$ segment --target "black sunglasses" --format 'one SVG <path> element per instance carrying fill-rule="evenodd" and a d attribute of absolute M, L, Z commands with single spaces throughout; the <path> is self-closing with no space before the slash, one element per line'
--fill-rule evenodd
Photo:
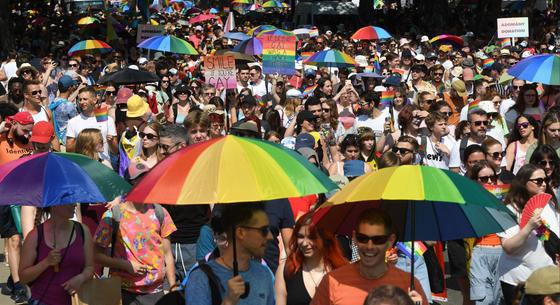
<path fill-rule="evenodd" d="M 492 157 L 492 158 L 496 160 L 499 159 L 503 158 L 505 156 L 505 152 L 496 152 L 492 153 L 488 153 L 488 155 Z"/>
<path fill-rule="evenodd" d="M 550 182 L 550 178 L 548 177 L 544 178 L 539 178 L 531 179 L 527 180 L 530 181 L 534 183 L 538 186 L 540 187 L 541 186 L 544 184 L 548 184 Z"/>
<path fill-rule="evenodd" d="M 452 114 L 452 112 L 439 112 L 442 114 L 446 116 L 446 117 L 450 117 Z"/>
<path fill-rule="evenodd" d="M 473 121 L 475 122 L 471 122 L 476 126 L 482 126 L 480 125 L 488 126 L 489 124 L 489 122 L 487 121 Z"/>
<path fill-rule="evenodd" d="M 552 167 L 556 166 L 557 162 L 554 161 L 542 160 L 538 163 L 541 167 L 545 168 L 548 164 L 548 166 Z"/>
<path fill-rule="evenodd" d="M 157 135 L 144 133 L 145 132 L 139 132 L 138 134 L 140 138 L 147 138 L 149 140 L 157 139 L 158 137 Z"/>
<path fill-rule="evenodd" d="M 382 245 L 386 243 L 389 239 L 390 235 L 384 235 L 370 236 L 360 233 L 356 233 L 355 236 L 357 242 L 359 243 L 366 244 L 370 241 L 375 245 Z"/>
<path fill-rule="evenodd" d="M 395 146 L 395 147 L 392 148 L 392 150 L 394 153 L 398 153 L 397 152 L 402 155 L 404 155 L 408 153 L 412 153 L 413 151 L 409 149 L 405 148 L 400 148 Z"/>
<path fill-rule="evenodd" d="M 496 184 L 498 179 L 498 176 L 497 175 L 493 175 L 489 176 L 479 176 L 477 180 L 483 183 L 489 184 L 490 183 Z"/>
<path fill-rule="evenodd" d="M 269 226 L 258 227 L 244 226 L 238 226 L 245 229 L 256 230 L 260 232 L 263 237 L 265 237 L 271 232 Z"/>
<path fill-rule="evenodd" d="M 28 92 L 27 93 L 34 96 L 40 94 L 41 92 L 41 90 L 37 90 Z"/>
<path fill-rule="evenodd" d="M 522 128 L 525 129 L 529 127 L 530 125 L 530 123 L 528 122 L 524 122 L 522 123 L 518 123 L 517 126 L 518 128 Z"/>
<path fill-rule="evenodd" d="M 105 94 L 108 95 L 112 95 L 110 96 L 115 95 L 116 92 L 114 91 L 106 91 Z"/>

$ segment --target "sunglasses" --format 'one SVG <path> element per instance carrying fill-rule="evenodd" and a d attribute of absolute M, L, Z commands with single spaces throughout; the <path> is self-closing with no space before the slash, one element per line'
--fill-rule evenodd
<path fill-rule="evenodd" d="M 488 126 L 489 124 L 489 122 L 487 121 L 473 121 L 475 122 L 471 122 L 476 126 L 482 126 L 480 125 Z"/>
<path fill-rule="evenodd" d="M 443 73 L 433 73 L 434 76 L 442 76 L 445 74 Z"/>
<path fill-rule="evenodd" d="M 490 184 L 490 183 L 495 184 L 497 183 L 498 177 L 497 175 L 493 175 L 489 176 L 480 176 L 476 179 L 479 179 L 477 180 L 483 183 Z"/>
<path fill-rule="evenodd" d="M 27 93 L 34 96 L 40 94 L 41 94 L 41 90 L 37 90 L 28 92 Z"/>
<path fill-rule="evenodd" d="M 76 64 L 70 64 L 67 66 L 72 67 L 77 67 L 80 65 Z"/>
<path fill-rule="evenodd" d="M 375 245 L 382 245 L 386 243 L 389 239 L 390 235 L 384 235 L 370 236 L 360 233 L 356 233 L 355 236 L 357 242 L 362 244 L 366 244 L 370 241 Z"/>
<path fill-rule="evenodd" d="M 542 160 L 538 163 L 541 167 L 545 168 L 548 164 L 548 166 L 552 167 L 556 166 L 557 162 L 554 161 Z"/>
<path fill-rule="evenodd" d="M 428 99 L 423 101 L 425 102 L 423 103 L 426 103 L 430 105 L 434 103 L 435 101 L 435 99 Z"/>
<path fill-rule="evenodd" d="M 521 86 L 513 86 L 511 87 L 515 90 L 519 90 L 523 87 Z"/>
<path fill-rule="evenodd" d="M 141 132 L 138 133 L 139 137 L 143 139 L 146 138 L 149 140 L 157 139 L 158 137 L 157 135 Z"/>
<path fill-rule="evenodd" d="M 446 116 L 446 117 L 450 117 L 452 114 L 452 112 L 439 112 L 442 114 Z"/>
<path fill-rule="evenodd" d="M 271 232 L 269 226 L 258 227 L 244 226 L 238 226 L 245 229 L 246 229 L 259 231 L 262 236 L 265 237 Z"/>
<path fill-rule="evenodd" d="M 550 180 L 550 178 L 548 177 L 544 178 L 539 178 L 531 179 L 527 180 L 530 181 L 534 183 L 538 186 L 540 187 L 541 186 L 544 184 L 548 184 Z"/>
<path fill-rule="evenodd" d="M 161 83 L 169 83 L 169 80 L 162 80 Z"/>
<path fill-rule="evenodd" d="M 492 158 L 496 160 L 505 157 L 505 152 L 496 152 L 492 153 L 488 153 L 488 155 L 492 157 Z"/>
<path fill-rule="evenodd" d="M 105 94 L 108 95 L 112 96 L 115 95 L 116 91 L 106 91 Z"/>
<path fill-rule="evenodd" d="M 529 122 L 525 122 L 517 124 L 517 127 L 520 128 L 526 129 L 527 128 L 531 125 L 530 124 Z"/>
<path fill-rule="evenodd" d="M 392 148 L 393 153 L 399 153 L 401 155 L 405 155 L 409 153 L 412 153 L 413 151 L 409 149 L 405 148 L 400 148 L 395 146 L 395 147 Z"/>

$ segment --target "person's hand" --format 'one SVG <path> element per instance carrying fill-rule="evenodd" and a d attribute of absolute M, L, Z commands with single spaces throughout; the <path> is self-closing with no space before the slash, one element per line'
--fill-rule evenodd
<path fill-rule="evenodd" d="M 415 305 L 422 305 L 422 298 L 421 294 L 414 290 L 410 290 L 410 287 L 408 293 L 410 298 L 411 298 Z"/>
<path fill-rule="evenodd" d="M 1 123 L 0 121 L 0 133 L 3 133 L 9 130 L 9 128 L 5 125 L 7 125 L 6 121 L 2 121 Z"/>
<path fill-rule="evenodd" d="M 45 260 L 48 266 L 55 266 L 59 264 L 61 260 L 61 257 L 60 250 L 51 250 Z"/>
<path fill-rule="evenodd" d="M 440 142 L 439 141 L 435 143 L 435 148 L 440 151 L 446 155 L 450 156 L 450 151 L 448 147 Z"/>
<path fill-rule="evenodd" d="M 296 107 L 295 112 L 296 110 L 296 115 L 303 110 L 304 110 L 304 105 L 300 105 Z"/>
<path fill-rule="evenodd" d="M 77 292 L 85 280 L 85 278 L 80 274 L 73 277 L 72 278 L 61 285 L 67 292 L 70 295 L 77 293 Z"/>
<path fill-rule="evenodd" d="M 106 210 L 112 210 L 113 207 L 118 206 L 122 201 L 122 197 L 120 196 L 118 196 L 111 201 L 107 202 L 108 203 L 104 206 L 108 209 Z"/>
<path fill-rule="evenodd" d="M 419 110 L 413 115 L 416 115 L 420 117 L 421 118 L 426 118 L 429 114 L 429 112 L 421 110 Z"/>
<path fill-rule="evenodd" d="M 140 264 L 136 262 L 132 261 L 129 261 L 128 269 L 126 271 L 133 275 L 139 276 L 143 276 L 148 270 L 148 266 L 146 265 Z"/>
<path fill-rule="evenodd" d="M 240 296 L 244 294 L 245 292 L 245 283 L 243 279 L 240 275 L 237 275 L 237 276 L 230 278 L 227 283 L 228 288 L 227 290 L 228 292 L 226 298 L 230 303 L 231 304 L 236 304 L 239 302 Z"/>
<path fill-rule="evenodd" d="M 541 208 L 533 210 L 533 214 L 527 224 L 528 227 L 532 230 L 536 229 L 542 225 L 542 222 L 541 213 L 543 209 Z"/>
<path fill-rule="evenodd" d="M 392 248 L 388 250 L 386 254 L 386 259 L 387 263 L 394 265 L 396 265 L 396 264 L 398 260 L 398 255 L 396 250 L 394 249 L 396 248 Z"/>

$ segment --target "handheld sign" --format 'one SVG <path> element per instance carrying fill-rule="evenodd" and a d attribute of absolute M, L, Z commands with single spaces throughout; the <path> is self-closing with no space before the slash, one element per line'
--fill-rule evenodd
<path fill-rule="evenodd" d="M 295 74 L 295 60 L 296 38 L 295 36 L 264 35 L 258 38 L 262 41 L 263 47 L 263 74 L 273 74 L 277 73 L 281 75 L 291 75 Z"/>
<path fill-rule="evenodd" d="M 205 77 L 205 82 L 212 85 L 216 88 L 235 89 L 237 85 L 236 76 L 236 72 L 235 61 L 234 56 L 230 55 L 216 55 L 214 56 L 209 56 L 205 57 L 204 63 Z"/>

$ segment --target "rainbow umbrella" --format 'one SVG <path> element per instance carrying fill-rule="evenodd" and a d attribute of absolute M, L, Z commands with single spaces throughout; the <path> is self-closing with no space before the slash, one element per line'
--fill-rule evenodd
<path fill-rule="evenodd" d="M 508 69 L 507 73 L 512 76 L 521 79 L 533 82 L 538 82 L 543 84 L 559 86 L 560 84 L 560 56 L 551 54 L 543 54 L 539 55 L 534 55 L 524 59 Z"/>
<path fill-rule="evenodd" d="M 198 53 L 192 45 L 186 41 L 171 35 L 164 35 L 160 36 L 155 36 L 147 39 L 141 42 L 138 46 L 140 48 L 159 51 L 181 54 L 194 55 L 198 55 Z"/>
<path fill-rule="evenodd" d="M 264 3 L 263 3 L 262 7 L 265 8 L 284 8 L 289 7 L 287 4 L 280 1 L 275 0 L 271 0 Z"/>
<path fill-rule="evenodd" d="M 502 232 L 516 224 L 516 217 L 491 193 L 474 181 L 453 172 L 432 167 L 413 165 L 406 165 L 383 169 L 357 178 L 344 187 L 319 208 L 313 218 L 319 227 L 327 228 L 341 234 L 351 234 L 360 215 L 366 210 L 373 207 L 383 209 L 390 215 L 399 240 L 404 241 L 427 240 L 451 240 L 472 237 L 480 237 L 493 233 Z M 414 269 L 412 265 L 411 272 L 411 287 L 414 279 Z"/>
<path fill-rule="evenodd" d="M 358 40 L 372 40 L 387 39 L 392 37 L 386 30 L 380 27 L 372 26 L 368 26 L 361 28 L 354 33 L 351 37 L 351 39 Z"/>
<path fill-rule="evenodd" d="M 233 0 L 232 3 L 235 4 L 252 4 L 252 1 L 250 0 Z"/>
<path fill-rule="evenodd" d="M 256 36 L 256 37 L 260 37 L 266 35 L 285 36 L 297 36 L 291 31 L 290 31 L 279 29 L 273 29 L 269 30 L 264 30 L 259 32 Z"/>
<path fill-rule="evenodd" d="M 464 46 L 464 40 L 460 37 L 455 35 L 443 34 L 444 35 L 439 35 L 432 38 L 429 42 L 433 45 L 439 45 L 443 44 L 447 45 L 451 45 L 455 48 L 460 48 Z"/>
<path fill-rule="evenodd" d="M 81 55 L 88 53 L 106 53 L 111 51 L 112 47 L 105 42 L 100 40 L 85 40 L 77 43 L 72 46 L 68 52 L 68 56 Z"/>
<path fill-rule="evenodd" d="M 263 50 L 263 46 L 261 42 L 258 38 L 250 38 L 242 41 L 233 48 L 232 51 L 250 55 L 261 55 Z"/>
<path fill-rule="evenodd" d="M 260 32 L 268 30 L 272 30 L 277 29 L 275 26 L 271 25 L 261 25 L 254 28 L 253 28 L 247 32 L 248 35 L 255 36 L 259 34 Z"/>
<path fill-rule="evenodd" d="M 302 64 L 319 66 L 336 67 L 352 67 L 357 65 L 354 59 L 349 55 L 345 53 L 341 52 L 337 50 L 332 49 L 330 50 L 322 51 L 315 53 L 305 60 Z"/>
<path fill-rule="evenodd" d="M 252 202 L 293 197 L 327 192 L 337 188 L 329 178 L 305 158 L 294 151 L 266 141 L 229 135 L 187 147 L 171 155 L 159 163 L 139 182 L 134 187 L 127 196 L 127 199 L 134 202 L 171 204 L 180 205 L 191 204 Z"/>
<path fill-rule="evenodd" d="M 219 19 L 219 17 L 213 14 L 201 14 L 190 19 L 189 22 L 189 23 L 193 24 L 203 22 L 209 20 L 215 19 Z"/>
<path fill-rule="evenodd" d="M 27 205 L 39 207 L 78 203 L 87 203 L 106 202 L 126 193 L 130 189 L 130 185 L 113 171 L 101 163 L 79 154 L 69 153 L 58 153 L 50 152 L 31 155 L 5 164 L 0 167 L 0 205 Z"/>
<path fill-rule="evenodd" d="M 97 19 L 93 17 L 82 17 L 84 18 L 80 18 L 77 23 L 79 25 L 89 25 L 94 23 L 98 23 L 101 22 Z"/>

